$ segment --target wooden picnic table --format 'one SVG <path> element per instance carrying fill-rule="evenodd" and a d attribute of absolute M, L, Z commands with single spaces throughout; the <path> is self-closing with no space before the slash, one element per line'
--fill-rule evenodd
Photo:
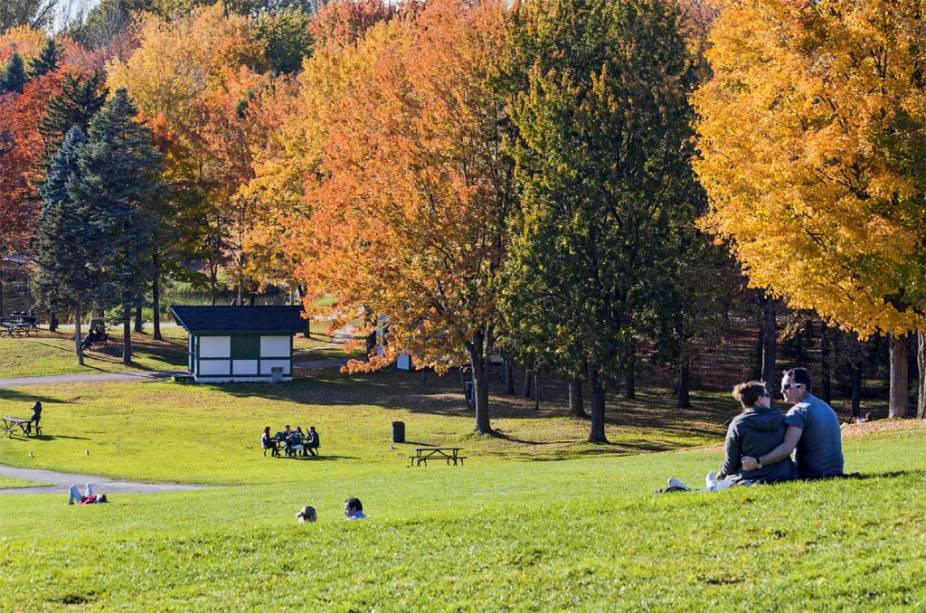
<path fill-rule="evenodd" d="M 19 418 L 6 416 L 2 418 L 2 429 L 12 438 L 18 428 L 24 438 L 32 432 L 36 435 L 40 434 L 40 430 L 37 425 L 34 430 L 31 427 L 32 419 Z"/>
<path fill-rule="evenodd" d="M 463 448 L 447 447 L 428 447 L 424 448 L 416 448 L 416 455 L 410 457 L 410 465 L 420 466 L 423 463 L 426 467 L 428 460 L 441 459 L 445 460 L 448 465 L 452 463 L 455 467 L 458 463 L 462 467 L 465 456 L 459 455 Z"/>

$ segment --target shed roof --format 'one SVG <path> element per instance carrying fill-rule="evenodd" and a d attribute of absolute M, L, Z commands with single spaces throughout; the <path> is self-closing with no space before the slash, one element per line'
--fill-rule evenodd
<path fill-rule="evenodd" d="M 189 332 L 202 333 L 265 333 L 292 334 L 304 331 L 308 323 L 302 316 L 302 306 L 192 306 L 172 305 L 171 311 L 176 321 Z"/>

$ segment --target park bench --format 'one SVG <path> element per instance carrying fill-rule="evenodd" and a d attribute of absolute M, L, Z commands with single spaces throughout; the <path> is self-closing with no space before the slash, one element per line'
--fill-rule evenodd
<path fill-rule="evenodd" d="M 465 456 L 460 455 L 462 448 L 450 448 L 428 447 L 426 448 L 416 448 L 416 454 L 410 457 L 410 465 L 421 466 L 423 463 L 426 467 L 428 460 L 444 460 L 448 466 L 452 463 L 455 466 L 459 464 L 462 468 Z"/>
<path fill-rule="evenodd" d="M 41 433 L 41 429 L 38 423 L 33 426 L 33 420 L 24 418 L 12 417 L 8 416 L 1 418 L 3 422 L 0 422 L 0 426 L 5 433 L 11 438 L 19 431 L 24 438 L 31 434 L 37 436 Z"/>

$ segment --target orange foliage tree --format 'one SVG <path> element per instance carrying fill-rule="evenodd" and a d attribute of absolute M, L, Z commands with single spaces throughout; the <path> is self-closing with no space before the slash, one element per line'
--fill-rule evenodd
<path fill-rule="evenodd" d="M 11 253 L 28 253 L 37 222 L 40 203 L 37 192 L 37 187 L 42 175 L 45 143 L 39 130 L 39 122 L 47 110 L 48 101 L 60 91 L 62 77 L 60 70 L 29 81 L 21 94 L 11 93 L 0 96 L 0 260 Z M 3 311 L 2 298 L 0 300 L 0 315 Z"/>
<path fill-rule="evenodd" d="M 496 342 L 498 277 L 505 252 L 505 223 L 514 200 L 511 163 L 501 152 L 505 99 L 497 80 L 507 18 L 504 3 L 490 0 L 476 4 L 452 0 L 436 0 L 420 12 L 373 27 L 348 56 L 367 58 L 369 65 L 349 76 L 349 83 L 325 119 L 323 157 L 318 176 L 305 189 L 312 210 L 293 245 L 301 255 L 298 276 L 308 285 L 307 309 L 319 295 L 330 294 L 337 298 L 335 309 L 344 319 L 355 315 L 357 308 L 388 317 L 387 347 L 384 356 L 371 356 L 369 363 L 351 363 L 352 368 L 380 368 L 404 349 L 413 355 L 417 365 L 442 370 L 468 362 L 472 366 L 476 400 L 475 431 L 490 433 L 487 373 Z"/>

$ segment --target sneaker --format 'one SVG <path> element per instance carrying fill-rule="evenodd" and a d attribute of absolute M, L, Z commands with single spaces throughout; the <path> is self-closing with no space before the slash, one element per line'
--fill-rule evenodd
<path fill-rule="evenodd" d="M 668 488 L 673 489 L 678 489 L 688 491 L 690 488 L 680 481 L 673 477 L 668 478 Z"/>
<path fill-rule="evenodd" d="M 705 483 L 706 487 L 709 491 L 713 489 L 717 482 L 717 474 L 715 471 L 711 471 L 706 474 Z"/>

